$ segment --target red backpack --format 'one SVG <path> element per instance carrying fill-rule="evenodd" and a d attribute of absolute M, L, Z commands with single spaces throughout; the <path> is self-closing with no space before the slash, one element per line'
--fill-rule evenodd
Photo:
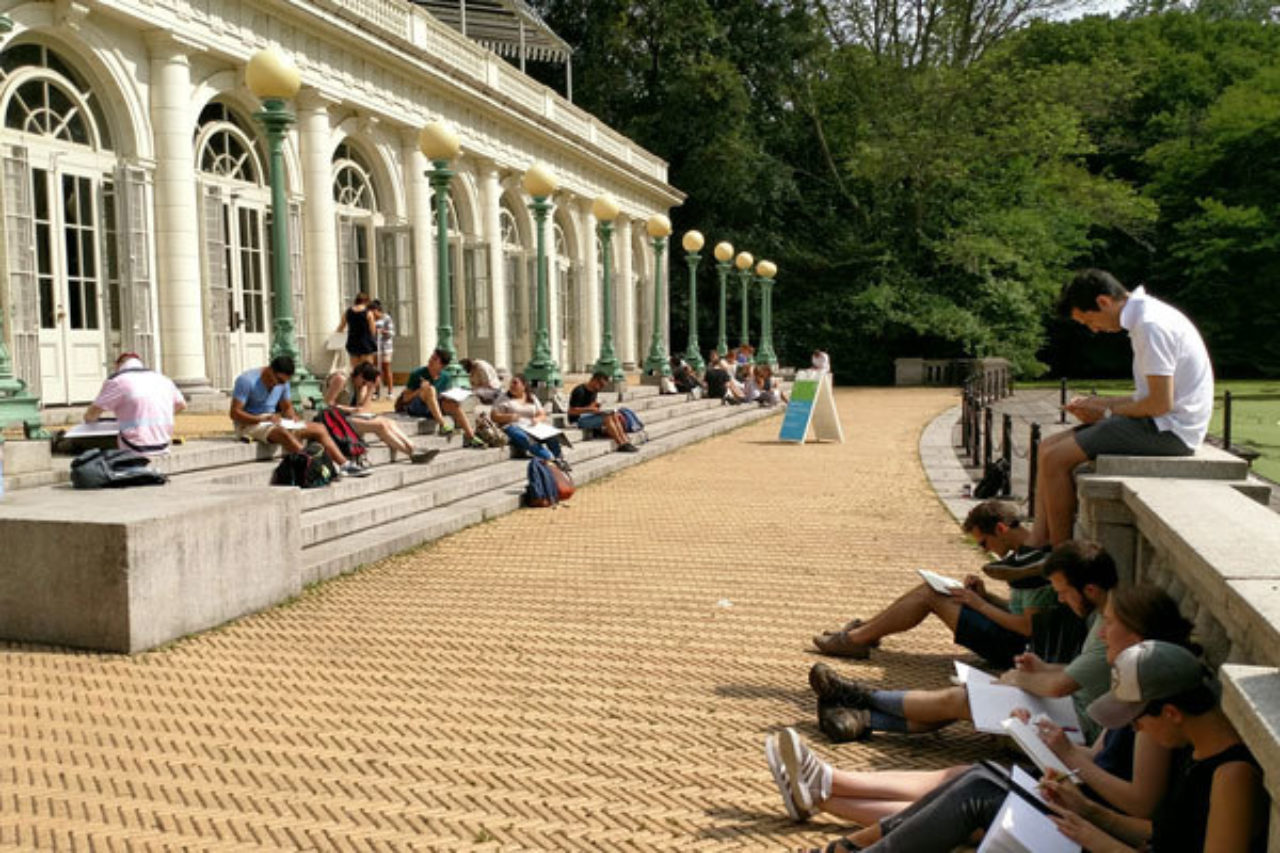
<path fill-rule="evenodd" d="M 324 425 L 341 453 L 349 460 L 361 465 L 368 465 L 368 447 L 360 438 L 345 415 L 337 409 L 332 407 L 326 409 L 316 416 L 315 421 Z"/>

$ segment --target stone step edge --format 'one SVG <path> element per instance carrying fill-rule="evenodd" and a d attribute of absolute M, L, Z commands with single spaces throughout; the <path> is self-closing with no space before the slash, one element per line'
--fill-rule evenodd
<path fill-rule="evenodd" d="M 303 548 L 303 584 L 310 584 L 348 573 L 368 564 L 432 542 L 472 525 L 503 515 L 520 508 L 523 487 L 521 483 L 518 488 L 510 485 L 441 505 L 414 518 L 400 519 L 365 529 L 342 540 L 346 548 L 325 554 L 320 545 Z M 766 418 L 780 416 L 785 409 L 778 407 L 773 409 L 749 408 L 744 411 L 735 410 L 727 417 L 690 427 L 655 440 L 649 444 L 656 451 L 637 454 L 608 453 L 575 469 L 575 483 L 581 486 L 684 446 L 734 430 Z"/>

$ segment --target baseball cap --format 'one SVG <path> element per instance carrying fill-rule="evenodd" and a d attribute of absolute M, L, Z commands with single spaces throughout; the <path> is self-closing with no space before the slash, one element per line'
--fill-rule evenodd
<path fill-rule="evenodd" d="M 1147 640 L 1126 649 L 1117 656 L 1112 667 L 1111 690 L 1087 706 L 1087 713 L 1098 724 L 1109 729 L 1123 728 L 1141 715 L 1151 702 L 1171 698 L 1203 686 L 1214 688 L 1214 681 L 1206 667 L 1192 652 L 1181 646 L 1163 641 Z"/>

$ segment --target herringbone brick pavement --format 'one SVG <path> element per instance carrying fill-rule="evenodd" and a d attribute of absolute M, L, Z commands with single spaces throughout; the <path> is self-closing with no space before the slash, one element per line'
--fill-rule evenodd
<path fill-rule="evenodd" d="M 673 453 L 583 489 L 566 509 L 519 512 L 311 590 L 291 604 L 133 658 L 17 646 L 1 647 L 4 738 L 0 746 L 0 845 L 8 849 L 117 850 L 388 850 L 787 849 L 831 839 L 839 827 L 827 818 L 802 827 L 787 823 L 760 752 L 764 734 L 781 725 L 796 725 L 847 768 L 934 767 L 987 754 L 991 743 L 965 728 L 909 740 L 884 735 L 859 745 L 822 746 L 806 681 L 811 633 L 878 608 L 915 582 L 914 566 L 973 570 L 979 561 L 928 489 L 916 452 L 917 435 L 929 418 L 955 401 L 946 390 L 840 391 L 846 445 L 776 445 L 776 418 Z M 845 666 L 873 683 L 930 686 L 945 683 L 952 648 L 943 628 L 934 625 L 889 641 L 869 662 Z"/>

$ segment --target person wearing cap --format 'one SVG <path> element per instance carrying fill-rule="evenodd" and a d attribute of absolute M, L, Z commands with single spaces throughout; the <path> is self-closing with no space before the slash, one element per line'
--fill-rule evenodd
<path fill-rule="evenodd" d="M 125 352 L 118 357 L 114 372 L 106 381 L 93 402 L 84 412 L 84 422 L 89 423 L 97 422 L 105 411 L 115 413 L 118 424 L 117 446 L 126 449 L 144 455 L 158 455 L 167 453 L 172 441 L 175 415 L 186 407 L 185 399 L 172 381 L 161 373 L 148 369 L 137 353 Z"/>
<path fill-rule="evenodd" d="M 1181 751 L 1176 759 L 1168 792 L 1147 823 L 1092 802 L 1075 801 L 1076 810 L 1065 810 L 1054 820 L 1064 834 L 1090 851 L 1168 853 L 1185 850 L 1207 853 L 1256 853 L 1266 850 L 1269 812 L 1261 769 L 1220 707 L 1220 686 L 1198 657 L 1180 645 L 1150 639 L 1124 650 L 1114 659 L 1111 690 L 1090 705 L 1089 714 L 1108 728 L 1129 725 L 1167 747 Z M 1045 782 L 1045 795 L 1058 804 L 1066 802 L 1064 781 Z"/>
<path fill-rule="evenodd" d="M 819 810 L 862 825 L 866 828 L 829 846 L 829 850 L 864 849 L 876 850 L 948 851 L 991 823 L 1009 792 L 1009 776 L 1003 768 L 987 762 L 938 770 L 912 771 L 848 772 L 829 765 L 809 749 L 791 728 L 766 738 L 765 754 L 789 816 L 802 821 Z M 1168 792 L 1172 750 L 1147 735 L 1138 735 L 1129 724 L 1106 731 L 1091 748 L 1073 744 L 1058 727 L 1040 722 L 1041 738 L 1086 787 L 1052 786 L 1067 807 L 1087 797 L 1140 817 L 1150 817 Z M 1151 638 L 1197 650 L 1190 638 L 1192 624 L 1182 616 L 1175 601 L 1161 588 L 1146 584 L 1119 588 L 1109 595 L 1099 630 L 1111 663 L 1127 649 Z M 1026 721 L 1031 716 L 1023 711 L 1017 715 Z M 885 845 L 870 847 L 885 838 Z"/>

